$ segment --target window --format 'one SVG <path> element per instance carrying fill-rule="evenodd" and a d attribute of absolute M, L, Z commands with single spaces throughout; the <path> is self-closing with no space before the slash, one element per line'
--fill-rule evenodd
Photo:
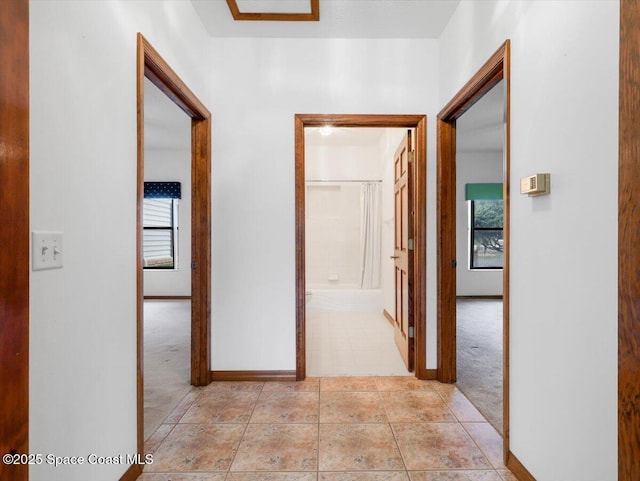
<path fill-rule="evenodd" d="M 177 238 L 178 228 L 177 215 L 178 199 L 166 198 L 145 198 L 143 204 L 143 263 L 144 269 L 177 269 Z"/>
<path fill-rule="evenodd" d="M 469 269 L 502 269 L 503 265 L 503 252 L 504 248 L 503 235 L 503 200 L 470 200 L 470 244 Z"/>

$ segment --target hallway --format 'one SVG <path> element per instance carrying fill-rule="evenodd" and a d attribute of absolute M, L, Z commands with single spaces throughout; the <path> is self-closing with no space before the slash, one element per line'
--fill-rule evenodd
<path fill-rule="evenodd" d="M 351 481 L 513 481 L 517 479 L 502 465 L 502 439 L 455 386 L 408 377 L 310 378 L 302 382 L 216 382 L 204 388 L 193 388 L 146 443 L 144 452 L 153 454 L 154 463 L 146 466 L 140 481 L 192 480 L 197 481 L 267 480 L 272 481 Z"/>

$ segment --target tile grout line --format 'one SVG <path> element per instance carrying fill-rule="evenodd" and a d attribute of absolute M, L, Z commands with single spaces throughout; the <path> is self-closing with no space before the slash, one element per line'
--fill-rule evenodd
<path fill-rule="evenodd" d="M 391 432 L 395 444 L 404 468 L 404 472 L 406 475 L 407 479 L 410 479 L 409 471 L 406 463 L 404 454 L 400 448 L 390 417 L 385 406 L 379 386 L 376 378 L 376 387 L 378 388 L 377 392 L 381 406 L 387 419 L 387 423 Z"/>
<path fill-rule="evenodd" d="M 231 475 L 231 469 L 236 459 L 241 444 L 244 438 L 254 412 L 258 403 L 260 399 L 260 396 L 264 390 L 265 383 L 263 382 L 255 402 L 251 410 L 251 412 L 248 418 L 241 436 L 240 437 L 238 442 L 232 459 L 226 471 L 225 480 Z"/>
<path fill-rule="evenodd" d="M 489 457 L 485 451 L 480 445 L 475 438 L 467 429 L 461 421 L 460 423 L 461 427 L 470 438 L 480 451 L 487 461 L 491 467 L 493 471 L 497 473 L 499 478 L 503 478 L 502 477 L 498 472 L 498 468 L 496 468 Z M 487 421 L 486 424 L 489 424 L 491 426 Z"/>

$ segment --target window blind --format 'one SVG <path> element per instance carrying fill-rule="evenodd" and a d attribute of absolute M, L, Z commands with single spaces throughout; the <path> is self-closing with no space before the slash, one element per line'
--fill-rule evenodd
<path fill-rule="evenodd" d="M 181 199 L 181 182 L 144 182 L 144 199 Z"/>
<path fill-rule="evenodd" d="M 467 183 L 465 186 L 465 200 L 503 200 L 503 183 Z"/>

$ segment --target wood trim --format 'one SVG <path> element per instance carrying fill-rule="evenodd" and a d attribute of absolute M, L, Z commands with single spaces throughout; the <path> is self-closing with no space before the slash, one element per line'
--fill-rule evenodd
<path fill-rule="evenodd" d="M 137 447 L 140 454 L 144 454 L 143 395 L 143 309 L 142 230 L 142 209 L 144 186 L 144 78 L 146 77 L 163 92 L 191 118 L 192 153 L 191 159 L 192 219 L 192 256 L 193 264 L 191 280 L 192 289 L 191 352 L 191 384 L 197 386 L 207 385 L 210 381 L 211 309 L 211 114 L 144 37 L 138 32 L 137 41 L 137 127 L 138 133 L 137 156 L 137 293 Z"/>
<path fill-rule="evenodd" d="M 461 116 L 487 92 L 497 84 L 504 76 L 504 59 L 506 58 L 509 47 L 509 39 L 498 48 L 498 49 L 477 72 L 444 107 L 439 113 L 437 117 L 442 120 L 448 122 L 455 120 Z"/>
<path fill-rule="evenodd" d="M 136 78 L 137 100 L 137 197 L 136 217 L 137 221 L 136 232 L 136 339 L 137 374 L 137 449 L 139 454 L 144 453 L 144 392 L 143 369 L 144 309 L 143 299 L 144 295 L 143 280 L 144 282 L 142 257 L 143 247 L 143 232 L 142 228 L 144 188 L 144 92 L 145 54 L 145 45 L 140 34 L 138 34 L 137 43 L 137 65 Z"/>
<path fill-rule="evenodd" d="M 415 215 L 413 232 L 414 238 L 413 296 L 414 300 L 415 359 L 414 363 L 416 378 L 423 380 L 427 379 L 426 358 L 426 288 L 426 267 L 427 263 L 426 248 L 426 227 L 427 207 L 426 203 L 427 193 L 427 161 L 426 157 L 427 147 L 427 117 L 422 115 L 415 126 L 416 152 L 414 183 L 414 207 Z"/>
<path fill-rule="evenodd" d="M 438 115 L 437 132 L 437 190 L 438 286 L 438 379 L 442 382 L 454 382 L 456 378 L 456 274 L 454 261 L 456 257 L 456 207 L 455 203 L 456 173 L 456 120 L 486 93 L 501 80 L 505 79 L 505 147 L 503 196 L 504 200 L 504 230 L 503 307 L 503 397 L 504 408 L 503 449 L 506 464 L 509 450 L 509 292 L 510 240 L 510 41 L 506 40 L 482 67 L 478 71 L 446 105 Z"/>
<path fill-rule="evenodd" d="M 426 372 L 425 380 L 437 380 L 438 378 L 438 373 L 437 369 L 427 369 Z"/>
<path fill-rule="evenodd" d="M 310 13 L 280 13 L 258 12 L 240 12 L 236 0 L 226 0 L 228 6 L 234 20 L 239 21 L 319 21 L 320 17 L 319 0 L 310 0 Z"/>
<path fill-rule="evenodd" d="M 15 0 L 3 3 L 0 18 L 0 50 L 2 54 L 0 69 L 0 201 L 3 220 L 0 224 L 0 310 L 0 383 L 3 392 L 0 398 L 0 453 L 29 454 L 29 278 L 30 274 L 29 203 L 29 2 L 25 0 Z M 8 465 L 0 462 L 0 479 L 28 480 L 28 464 Z"/>
<path fill-rule="evenodd" d="M 297 381 L 296 371 L 288 370 L 267 370 L 263 371 L 253 370 L 246 370 L 242 371 L 210 371 L 210 378 L 212 382 L 229 381 L 260 381 L 264 382 L 269 381 Z"/>
<path fill-rule="evenodd" d="M 639 454 L 640 432 L 640 385 L 638 381 L 638 368 L 640 361 L 640 245 L 638 241 L 640 228 L 640 189 L 637 182 L 640 177 L 640 104 L 640 0 L 620 0 L 619 134 L 618 243 L 618 450 L 618 480 L 640 479 L 640 458 Z"/>
<path fill-rule="evenodd" d="M 455 303 L 456 289 L 456 271 L 452 264 L 456 258 L 456 156 L 455 152 L 456 134 L 455 120 L 450 123 L 439 118 L 437 122 L 437 210 L 437 279 L 438 285 L 437 306 L 438 372 L 440 381 L 447 383 L 456 382 L 456 326 L 455 321 L 456 307 Z"/>
<path fill-rule="evenodd" d="M 519 460 L 509 450 L 505 457 L 505 464 L 518 480 L 519 481 L 537 481 L 533 476 Z"/>
<path fill-rule="evenodd" d="M 306 376 L 305 313 L 305 212 L 304 165 L 305 161 L 304 128 L 330 124 L 336 127 L 398 127 L 415 128 L 416 142 L 416 170 L 414 178 L 415 212 L 414 242 L 415 246 L 414 257 L 414 279 L 413 288 L 414 294 L 415 342 L 414 357 L 415 375 L 420 379 L 426 379 L 428 375 L 426 367 L 426 185 L 427 181 L 426 164 L 426 115 L 321 114 L 295 114 L 295 194 L 296 284 L 296 380 L 304 380 Z"/>
<path fill-rule="evenodd" d="M 203 119 L 192 119 L 192 263 L 192 277 L 191 281 L 192 289 L 192 322 L 191 341 L 192 345 L 191 368 L 191 383 L 195 386 L 203 386 L 209 384 L 209 374 L 211 367 L 211 296 L 212 292 L 211 279 L 211 128 L 211 119 L 208 117 Z"/>
<path fill-rule="evenodd" d="M 152 295 L 154 296 L 144 296 L 144 300 L 190 300 L 192 296 L 158 296 Z"/>
<path fill-rule="evenodd" d="M 510 158 L 511 146 L 510 139 L 511 123 L 510 119 L 511 103 L 510 52 L 510 42 L 508 39 L 503 45 L 503 77 L 505 81 L 505 140 L 504 163 L 503 195 L 504 205 L 503 238 L 505 248 L 503 254 L 503 385 L 503 455 L 506 464 L 508 458 L 506 453 L 510 453 L 510 341 L 510 267 L 511 239 L 510 228 L 511 210 L 510 206 L 511 178 L 511 163 Z"/>
<path fill-rule="evenodd" d="M 385 309 L 383 309 L 383 313 L 384 317 L 388 320 L 391 325 L 394 326 L 395 324 L 395 320 L 393 316 Z"/>
<path fill-rule="evenodd" d="M 143 469 L 142 465 L 136 464 L 131 465 L 119 479 L 119 481 L 133 481 L 137 480 L 142 473 Z"/>
<path fill-rule="evenodd" d="M 300 381 L 305 379 L 306 375 L 306 283 L 305 274 L 306 270 L 305 263 L 306 256 L 305 217 L 305 163 L 304 159 L 305 153 L 304 119 L 296 114 L 295 119 L 295 232 L 296 252 L 295 256 L 296 268 L 296 278 L 295 282 L 296 290 L 296 379 Z"/>

